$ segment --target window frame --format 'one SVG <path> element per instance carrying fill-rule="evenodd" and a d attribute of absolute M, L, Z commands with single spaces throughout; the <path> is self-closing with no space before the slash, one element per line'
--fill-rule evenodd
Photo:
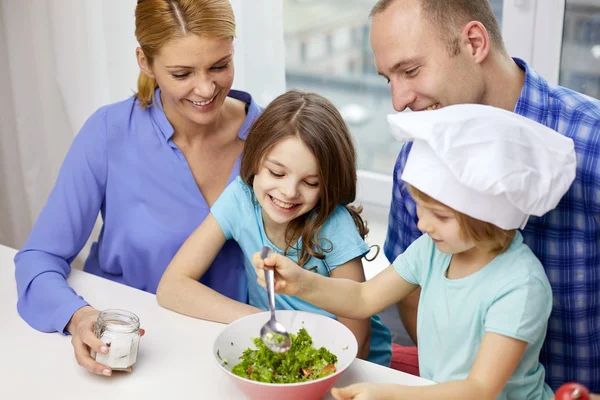
<path fill-rule="evenodd" d="M 558 84 L 561 64 L 561 57 L 566 0 L 504 0 L 503 7 L 503 21 L 502 32 L 506 47 L 509 54 L 523 59 L 530 64 L 532 68 L 551 84 Z"/>

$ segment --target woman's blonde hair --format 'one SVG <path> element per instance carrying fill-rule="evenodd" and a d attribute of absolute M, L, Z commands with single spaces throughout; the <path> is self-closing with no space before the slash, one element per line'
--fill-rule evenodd
<path fill-rule="evenodd" d="M 368 232 L 367 224 L 360 216 L 363 207 L 354 207 L 349 204 L 355 201 L 357 178 L 357 157 L 353 141 L 345 122 L 336 108 L 330 101 L 318 94 L 292 90 L 281 95 L 271 102 L 253 124 L 247 136 L 240 168 L 240 178 L 252 188 L 254 179 L 266 155 L 276 144 L 289 137 L 294 137 L 302 141 L 310 150 L 317 160 L 318 167 L 320 198 L 313 210 L 291 221 L 286 228 L 285 237 L 287 247 L 291 248 L 299 236 L 303 247 L 299 251 L 298 262 L 302 267 L 311 256 L 320 259 L 325 259 L 324 253 L 331 251 L 331 242 L 320 236 L 321 227 L 333 213 L 338 205 L 344 205 L 352 217 L 360 235 L 364 238 Z"/>
<path fill-rule="evenodd" d="M 501 253 L 509 247 L 515 234 L 515 230 L 505 230 L 493 224 L 479 220 L 457 211 L 436 200 L 412 186 L 408 185 L 412 198 L 427 204 L 445 207 L 452 211 L 458 223 L 460 230 L 460 236 L 462 240 L 473 243 L 477 247 L 496 253 Z"/>
<path fill-rule="evenodd" d="M 218 38 L 235 38 L 235 19 L 231 5 L 228 0 L 138 0 L 135 12 L 135 34 L 138 42 L 151 68 L 155 57 L 166 43 L 184 37 L 189 34 Z M 148 76 L 141 70 L 138 80 L 138 90 L 136 94 L 142 108 L 147 108 L 152 104 L 157 86 L 155 79 Z"/>

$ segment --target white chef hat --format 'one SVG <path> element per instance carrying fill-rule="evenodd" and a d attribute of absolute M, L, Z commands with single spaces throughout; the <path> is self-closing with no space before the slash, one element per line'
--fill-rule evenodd
<path fill-rule="evenodd" d="M 512 112 L 490 106 L 465 104 L 451 106 L 432 111 L 406 112 L 387 116 L 394 136 L 401 141 L 414 141 L 401 178 L 425 194 L 455 210 L 477 219 L 491 223 L 503 229 L 524 228 L 529 215 L 540 216 L 555 208 L 574 180 L 576 168 L 576 157 L 572 140 L 541 124 Z"/>

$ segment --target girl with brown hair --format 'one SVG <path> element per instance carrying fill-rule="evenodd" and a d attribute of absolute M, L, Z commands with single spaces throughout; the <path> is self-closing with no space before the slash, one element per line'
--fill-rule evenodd
<path fill-rule="evenodd" d="M 520 232 L 531 215 L 540 216 L 555 207 L 573 182 L 577 164 L 573 141 L 534 121 L 505 110 L 481 105 L 455 105 L 438 110 L 420 113 L 401 113 L 389 117 L 394 135 L 403 141 L 413 141 L 413 146 L 402 176 L 416 202 L 419 230 L 424 233 L 385 270 L 367 282 L 359 283 L 341 279 L 329 279 L 307 273 L 285 257 L 271 255 L 263 261 L 257 253 L 252 257 L 260 283 L 264 287 L 263 268 L 275 268 L 275 292 L 297 296 L 328 311 L 349 318 L 364 318 L 385 309 L 421 287 L 418 321 L 419 364 L 420 376 L 439 384 L 421 387 L 365 383 L 331 391 L 337 400 L 364 399 L 550 399 L 554 393 L 544 381 L 545 371 L 539 359 L 552 306 L 552 291 L 541 263 L 524 243 Z"/>
<path fill-rule="evenodd" d="M 228 239 L 236 239 L 245 254 L 244 261 L 249 284 L 249 304 L 265 311 L 268 307 L 266 294 L 256 283 L 257 276 L 251 263 L 252 254 L 266 245 L 299 263 L 303 268 L 319 275 L 350 279 L 360 282 L 365 280 L 361 260 L 370 250 L 364 241 L 367 230 L 358 210 L 350 206 L 356 196 L 356 154 L 352 139 L 340 114 L 330 102 L 317 94 L 291 91 L 280 96 L 270 104 L 252 126 L 246 140 L 240 171 L 240 177 L 231 183 L 211 208 L 210 214 L 184 244 L 165 272 L 158 288 L 157 297 L 161 305 L 184 314 L 204 319 L 227 323 L 250 313 L 241 311 L 234 317 L 225 304 L 206 301 L 210 289 L 198 282 L 208 269 L 214 257 Z M 276 295 L 276 308 L 309 311 L 336 318 L 354 332 L 359 344 L 359 357 L 387 366 L 391 358 L 391 334 L 377 316 L 357 320 L 338 317 L 293 296 Z"/>
<path fill-rule="evenodd" d="M 231 90 L 234 76 L 233 56 L 235 21 L 230 3 L 226 0 L 140 0 L 137 5 L 135 15 L 136 36 L 140 46 L 136 53 L 141 71 L 136 94 L 124 101 L 102 107 L 89 118 L 75 139 L 61 169 L 57 182 L 25 245 L 15 258 L 19 314 L 34 328 L 47 332 L 71 333 L 76 360 L 83 367 L 96 374 L 111 375 L 112 369 L 91 359 L 90 352 L 106 353 L 110 350 L 93 335 L 92 327 L 99 313 L 67 285 L 71 262 L 84 246 L 100 212 L 103 224 L 101 234 L 92 247 L 84 268 L 87 272 L 149 292 L 153 294 L 166 267 L 183 242 L 206 217 L 211 206 L 226 186 L 238 176 L 240 156 L 248 129 L 261 110 L 247 93 Z M 214 302 L 211 297 L 229 299 L 235 308 L 249 312 L 256 309 L 247 305 L 247 286 L 239 245 L 229 240 L 214 258 L 211 269 L 203 278 L 202 282 L 213 290 L 205 301 Z"/>

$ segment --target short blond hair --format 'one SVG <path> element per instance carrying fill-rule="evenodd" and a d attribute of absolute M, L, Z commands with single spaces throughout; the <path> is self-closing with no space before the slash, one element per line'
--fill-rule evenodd
<path fill-rule="evenodd" d="M 501 34 L 501 29 L 488 0 L 414 0 L 419 2 L 423 18 L 435 27 L 445 43 L 450 54 L 455 55 L 459 53 L 459 44 L 458 33 L 467 22 L 474 21 L 478 21 L 485 27 L 492 42 L 495 48 L 502 52 L 506 52 L 505 46 Z M 392 4 L 398 0 L 379 0 L 373 7 L 369 17 L 375 16 L 383 12 Z"/>
<path fill-rule="evenodd" d="M 450 207 L 436 200 L 412 186 L 408 185 L 409 190 L 413 199 L 418 200 L 424 203 L 437 206 L 442 206 L 452 211 L 458 223 L 460 230 L 459 234 L 462 240 L 473 243 L 476 247 L 497 253 L 502 253 L 509 247 L 515 234 L 515 230 L 505 230 L 493 224 L 479 220 L 457 211 Z"/>

